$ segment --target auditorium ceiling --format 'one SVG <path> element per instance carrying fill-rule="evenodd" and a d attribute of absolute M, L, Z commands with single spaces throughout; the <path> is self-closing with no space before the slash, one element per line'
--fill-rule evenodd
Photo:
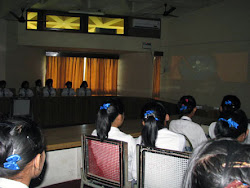
<path fill-rule="evenodd" d="M 10 16 L 9 11 L 14 11 L 17 15 L 21 15 L 21 8 L 29 9 L 29 8 L 49 10 L 53 10 L 69 12 L 76 12 L 85 14 L 104 15 L 114 15 L 129 16 L 149 18 L 162 18 L 165 10 L 164 4 L 167 4 L 166 10 L 168 11 L 172 6 L 177 8 L 170 14 L 180 17 L 202 8 L 223 2 L 225 0 L 17 0 L 0 0 L 0 18 L 7 18 Z"/>

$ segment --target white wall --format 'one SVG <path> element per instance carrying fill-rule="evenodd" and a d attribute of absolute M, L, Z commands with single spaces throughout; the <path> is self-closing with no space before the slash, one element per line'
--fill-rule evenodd
<path fill-rule="evenodd" d="M 118 95 L 129 96 L 150 97 L 152 97 L 152 87 L 153 81 L 152 83 L 153 65 L 153 57 L 151 52 L 147 52 L 149 53 L 135 53 L 123 54 L 120 56 L 118 68 L 118 84 L 117 82 Z"/>
<path fill-rule="evenodd" d="M 208 7 L 175 19 L 167 19 L 162 22 L 166 32 L 163 36 L 164 40 L 161 47 L 164 49 L 165 55 L 163 59 L 163 67 L 161 79 L 161 98 L 167 100 L 177 101 L 182 95 L 191 94 L 197 99 L 198 104 L 205 104 L 211 106 L 219 106 L 223 96 L 229 94 L 237 95 L 242 100 L 242 107 L 250 117 L 249 95 L 250 91 L 250 56 L 250 23 L 250 0 L 244 0 L 238 1 L 228 0 L 213 6 Z M 217 72 L 211 77 L 206 80 L 171 79 L 168 74 L 169 74 L 168 70 L 172 56 L 210 56 L 214 57 L 218 54 L 223 54 L 243 53 L 248 53 L 248 63 L 246 59 L 246 69 L 244 72 L 248 71 L 247 79 L 241 82 L 236 81 L 239 79 L 235 75 L 235 81 L 225 81 L 217 78 Z M 236 61 L 234 70 L 229 70 L 233 68 L 225 66 L 225 71 L 232 71 L 239 72 L 238 75 L 243 74 L 238 66 Z"/>
<path fill-rule="evenodd" d="M 6 59 L 7 43 L 6 39 L 7 29 L 7 24 L 5 20 L 1 19 L 0 20 L 0 80 L 4 80 L 5 79 Z"/>
<path fill-rule="evenodd" d="M 20 88 L 22 81 L 26 80 L 30 82 L 30 87 L 34 86 L 34 81 L 38 79 L 42 79 L 45 72 L 44 68 L 45 54 L 45 50 L 42 48 L 27 46 L 18 45 L 18 36 L 17 23 L 15 22 L 8 22 L 7 29 L 7 33 L 5 37 L 7 38 L 6 64 L 6 69 L 5 73 L 6 75 L 7 87 L 16 88 L 16 89 Z"/>
<path fill-rule="evenodd" d="M 56 32 L 48 32 L 30 31 L 25 29 L 25 24 L 22 24 L 14 22 L 8 22 L 7 45 L 8 43 L 6 74 L 6 79 L 9 87 L 19 88 L 22 81 L 27 79 L 32 87 L 35 80 L 43 77 L 45 73 L 45 65 L 44 54 L 47 49 L 70 50 L 90 52 L 94 51 L 112 53 L 121 53 L 121 61 L 119 71 L 121 81 L 118 81 L 118 91 L 119 95 L 140 96 L 151 96 L 152 84 L 151 76 L 152 72 L 151 61 L 151 53 L 146 49 L 142 49 L 142 42 L 151 42 L 152 46 L 152 51 L 159 49 L 161 41 L 160 39 L 133 37 L 88 34 L 78 33 Z M 146 76 L 146 79 L 138 78 L 138 73 L 134 71 L 141 68 L 140 72 Z M 140 83 L 140 85 L 137 89 L 136 83 Z"/>

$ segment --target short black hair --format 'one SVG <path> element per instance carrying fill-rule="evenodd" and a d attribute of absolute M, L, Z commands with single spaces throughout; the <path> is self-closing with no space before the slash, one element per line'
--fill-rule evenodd
<path fill-rule="evenodd" d="M 39 83 L 42 83 L 41 79 L 39 79 L 35 81 L 35 83 L 36 87 Z"/>
<path fill-rule="evenodd" d="M 21 88 L 25 88 L 24 87 L 27 83 L 29 86 L 29 82 L 27 81 L 23 81 L 21 85 Z"/>
<path fill-rule="evenodd" d="M 6 81 L 5 80 L 1 80 L 0 83 L 0 87 L 4 85 L 6 85 Z"/>
<path fill-rule="evenodd" d="M 196 106 L 196 102 L 193 96 L 189 95 L 185 96 L 182 96 L 179 101 L 177 105 L 178 108 L 181 115 L 184 116 L 182 115 L 187 115 L 191 113 Z"/>
<path fill-rule="evenodd" d="M 87 81 L 83 81 L 80 86 L 80 88 L 84 87 L 84 86 L 88 87 L 88 85 Z"/>
<path fill-rule="evenodd" d="M 47 79 L 45 84 L 48 86 L 50 83 L 53 83 L 53 80 L 51 79 Z"/>

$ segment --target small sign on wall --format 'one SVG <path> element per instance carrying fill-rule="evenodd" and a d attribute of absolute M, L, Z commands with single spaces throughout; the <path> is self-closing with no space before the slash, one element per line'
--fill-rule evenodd
<path fill-rule="evenodd" d="M 145 42 L 142 43 L 142 48 L 145 49 L 151 49 L 152 48 L 151 43 Z"/>

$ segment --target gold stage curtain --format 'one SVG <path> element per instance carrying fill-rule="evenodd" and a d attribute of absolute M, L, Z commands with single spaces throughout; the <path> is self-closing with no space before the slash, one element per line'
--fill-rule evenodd
<path fill-rule="evenodd" d="M 159 99 L 160 97 L 160 72 L 161 64 L 160 66 L 161 60 L 161 56 L 155 56 L 154 59 L 154 65 L 153 80 L 153 90 L 152 97 L 155 99 Z"/>
<path fill-rule="evenodd" d="M 71 81 L 72 83 L 72 88 L 74 89 L 79 88 L 83 80 L 83 74 L 84 58 L 80 57 L 53 57 L 47 56 L 46 59 L 46 80 L 51 78 L 52 80 L 53 78 L 53 87 L 56 88 L 64 88 L 67 81 Z"/>
<path fill-rule="evenodd" d="M 92 58 L 87 58 L 86 68 L 85 75 L 85 79 L 88 83 L 89 87 L 92 91 L 92 95 L 117 95 L 117 85 L 118 65 L 118 59 L 112 59 Z"/>

